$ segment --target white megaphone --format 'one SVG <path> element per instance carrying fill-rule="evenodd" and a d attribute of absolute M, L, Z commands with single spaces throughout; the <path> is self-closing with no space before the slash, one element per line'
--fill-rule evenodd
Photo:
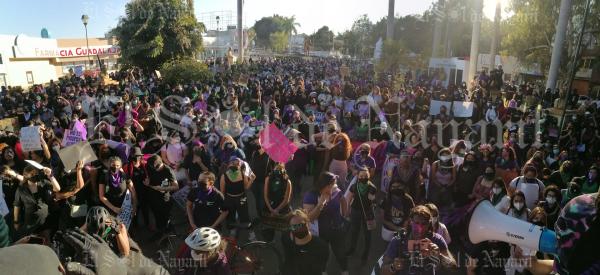
<path fill-rule="evenodd" d="M 557 241 L 555 232 L 501 213 L 487 200 L 481 200 L 475 206 L 472 212 L 469 220 L 468 231 L 469 240 L 474 244 L 486 241 L 500 241 L 509 243 L 545 253 L 557 255 Z"/>

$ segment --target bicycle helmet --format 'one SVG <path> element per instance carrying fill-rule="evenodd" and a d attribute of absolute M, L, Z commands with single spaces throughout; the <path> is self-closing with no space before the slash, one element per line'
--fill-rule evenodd
<path fill-rule="evenodd" d="M 207 227 L 203 227 L 195 230 L 185 239 L 185 242 L 191 249 L 196 250 L 208 252 L 213 251 L 218 248 L 221 242 L 221 237 L 218 231 L 212 228 Z"/>
<path fill-rule="evenodd" d="M 110 213 L 104 207 L 100 206 L 95 206 L 89 209 L 86 219 L 87 229 L 88 233 L 96 234 L 100 234 L 105 231 L 107 226 L 106 223 L 108 221 L 112 221 L 113 219 Z"/>

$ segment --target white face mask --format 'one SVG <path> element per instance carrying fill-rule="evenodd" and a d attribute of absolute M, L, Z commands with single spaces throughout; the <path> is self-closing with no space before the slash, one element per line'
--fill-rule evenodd
<path fill-rule="evenodd" d="M 53 146 L 52 148 L 53 148 L 55 152 L 56 150 L 56 152 L 60 151 L 60 146 Z"/>
<path fill-rule="evenodd" d="M 515 203 L 514 204 L 514 208 L 520 211 L 521 210 L 523 209 L 524 205 L 525 204 L 521 202 L 517 202 Z"/>
<path fill-rule="evenodd" d="M 496 187 L 494 188 L 493 189 L 493 193 L 496 195 L 500 194 L 502 190 L 501 188 Z"/>
<path fill-rule="evenodd" d="M 451 158 L 450 156 L 440 156 L 440 160 L 443 162 L 449 161 Z"/>
<path fill-rule="evenodd" d="M 551 205 L 555 204 L 556 202 L 556 198 L 554 197 L 546 197 L 546 202 Z"/>

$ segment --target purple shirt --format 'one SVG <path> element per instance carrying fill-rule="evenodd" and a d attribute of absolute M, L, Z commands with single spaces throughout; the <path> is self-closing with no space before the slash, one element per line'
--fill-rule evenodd
<path fill-rule="evenodd" d="M 333 188 L 331 198 L 327 203 L 322 210 L 318 218 L 319 228 L 319 235 L 321 236 L 331 234 L 335 234 L 336 231 L 342 229 L 344 219 L 341 215 L 340 200 L 344 193 L 337 187 Z M 311 191 L 306 193 L 303 200 L 303 204 L 317 205 L 319 196 L 320 194 L 315 191 Z"/>

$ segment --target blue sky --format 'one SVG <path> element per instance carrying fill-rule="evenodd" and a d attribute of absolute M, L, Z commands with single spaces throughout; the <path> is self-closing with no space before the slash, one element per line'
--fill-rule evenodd
<path fill-rule="evenodd" d="M 117 24 L 119 16 L 124 15 L 124 7 L 128 0 L 19 0 L 0 0 L 0 9 L 2 13 L 2 24 L 0 24 L 0 34 L 18 34 L 22 33 L 32 36 L 39 37 L 41 28 L 46 27 L 53 38 L 76 38 L 84 36 L 84 29 L 80 19 L 82 14 L 88 14 L 90 18 L 88 29 L 90 37 L 101 37 L 106 32 Z M 351 27 L 353 21 L 362 14 L 367 14 L 373 22 L 387 15 L 388 0 L 245 0 L 244 9 L 245 9 L 244 24 L 251 27 L 261 17 L 276 14 L 287 16 L 295 15 L 301 26 L 298 31 L 306 33 L 312 33 L 322 26 L 327 25 L 336 32 L 341 32 Z M 206 12 L 230 10 L 235 18 L 236 10 L 236 0 L 195 0 L 196 16 Z M 433 0 L 396 0 L 396 15 L 419 14 L 429 8 Z M 485 0 L 487 6 L 491 7 L 488 3 L 495 0 Z"/>

